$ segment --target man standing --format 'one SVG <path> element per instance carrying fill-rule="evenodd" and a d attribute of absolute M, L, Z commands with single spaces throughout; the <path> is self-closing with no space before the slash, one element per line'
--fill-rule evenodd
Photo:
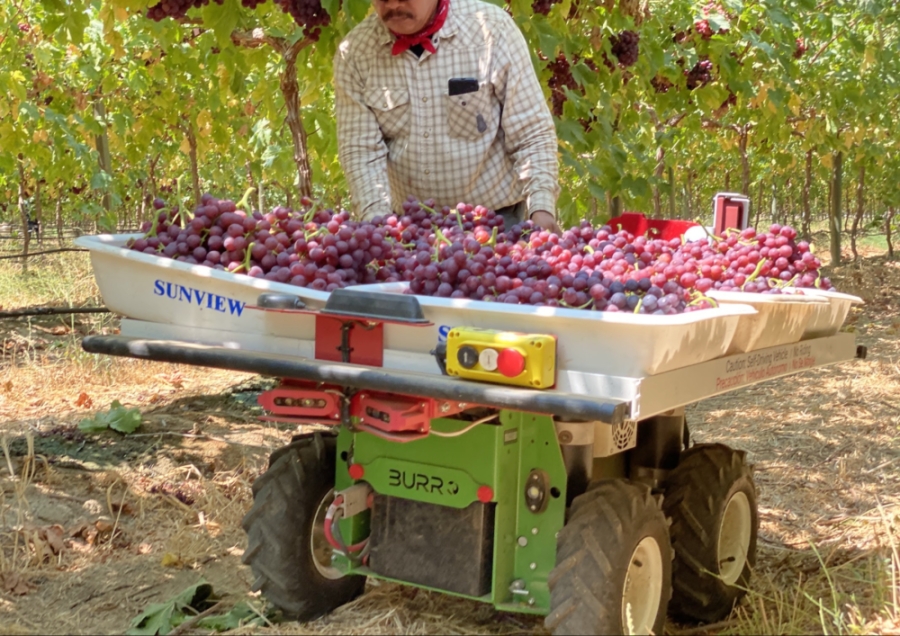
<path fill-rule="evenodd" d="M 362 218 L 390 214 L 410 195 L 453 207 L 459 202 L 483 205 L 502 213 L 508 224 L 530 218 L 541 228 L 559 232 L 555 217 L 558 182 L 557 142 L 554 125 L 522 35 L 510 16 L 498 7 L 479 0 L 372 0 L 376 11 L 350 32 L 335 55 L 334 74 L 339 156 L 355 206 Z"/>

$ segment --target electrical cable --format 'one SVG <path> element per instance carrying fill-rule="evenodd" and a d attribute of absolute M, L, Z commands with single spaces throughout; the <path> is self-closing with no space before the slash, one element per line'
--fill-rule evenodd
<path fill-rule="evenodd" d="M 487 422 L 498 417 L 499 413 L 494 413 L 494 414 L 484 417 L 457 431 L 453 432 L 441 432 L 431 429 L 430 433 L 438 437 L 447 438 L 459 437 L 476 427 L 476 426 Z"/>

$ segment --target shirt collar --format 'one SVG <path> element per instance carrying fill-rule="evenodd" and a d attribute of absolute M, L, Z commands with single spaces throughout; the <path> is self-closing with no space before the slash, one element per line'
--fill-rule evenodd
<path fill-rule="evenodd" d="M 452 37 L 458 32 L 459 26 L 459 22 L 456 10 L 462 0 L 451 0 L 447 18 L 442 28 L 437 32 L 436 37 L 440 39 L 444 39 Z M 377 15 L 373 15 L 379 35 L 379 40 L 382 45 L 388 45 L 394 43 L 394 37 Z"/>

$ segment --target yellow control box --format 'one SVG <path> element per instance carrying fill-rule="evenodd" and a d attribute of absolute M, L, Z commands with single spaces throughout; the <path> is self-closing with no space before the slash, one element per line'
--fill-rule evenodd
<path fill-rule="evenodd" d="M 539 334 L 527 334 L 462 327 L 457 327 L 450 330 L 447 339 L 446 369 L 448 374 L 466 379 L 543 389 L 554 387 L 556 376 L 556 337 Z"/>

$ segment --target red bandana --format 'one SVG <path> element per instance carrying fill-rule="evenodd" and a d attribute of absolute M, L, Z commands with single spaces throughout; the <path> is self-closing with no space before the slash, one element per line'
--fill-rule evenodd
<path fill-rule="evenodd" d="M 431 36 L 438 32 L 443 26 L 448 15 L 450 0 L 439 0 L 435 15 L 430 25 L 427 26 L 418 33 L 409 35 L 399 35 L 392 32 L 396 39 L 392 49 L 392 55 L 396 56 L 401 54 L 408 50 L 413 46 L 420 45 L 426 50 L 432 53 L 437 52 L 431 40 Z"/>

